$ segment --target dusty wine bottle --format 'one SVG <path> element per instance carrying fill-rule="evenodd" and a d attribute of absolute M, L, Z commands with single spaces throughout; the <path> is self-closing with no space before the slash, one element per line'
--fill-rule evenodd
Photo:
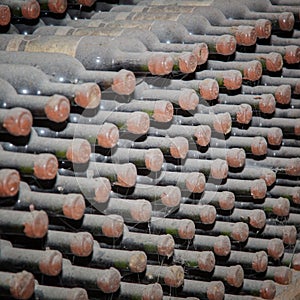
<path fill-rule="evenodd" d="M 57 158 L 53 155 L 44 153 L 40 154 L 20 153 L 12 152 L 8 151 L 4 151 L 2 147 L 0 149 L 0 164 L 1 168 L 14 168 L 18 170 L 22 174 L 29 174 L 29 175 L 33 174 L 36 178 L 44 180 L 49 180 L 55 178 L 58 170 L 58 163 Z"/>
<path fill-rule="evenodd" d="M 34 117 L 38 118 L 45 117 L 51 121 L 58 123 L 65 121 L 68 117 L 70 112 L 70 103 L 68 99 L 64 96 L 55 94 L 55 95 L 49 97 L 37 95 L 24 95 L 18 94 L 14 87 L 8 82 L 6 80 L 0 79 L 0 97 L 1 107 L 6 108 L 21 107 L 29 110 Z"/>
<path fill-rule="evenodd" d="M 18 271 L 27 270 L 35 274 L 43 274 L 49 276 L 57 276 L 61 272 L 62 266 L 62 255 L 59 251 L 53 250 L 42 250 L 24 249 L 11 246 L 13 245 L 8 241 L 4 240 L 0 240 L 1 248 L 1 255 L 0 259 L 1 265 L 1 270 L 11 270 Z"/>
<path fill-rule="evenodd" d="M 126 69 L 138 71 L 149 72 L 154 75 L 164 75 L 168 74 L 172 71 L 174 63 L 172 58 L 169 54 L 162 52 L 152 52 L 148 51 L 137 53 L 120 51 L 113 42 L 99 43 L 96 37 L 88 36 L 79 37 L 75 36 L 36 36 L 33 38 L 29 36 L 26 37 L 25 47 L 20 47 L 20 42 L 24 40 L 24 36 L 19 35 L 12 38 L 12 35 L 1 35 L 1 50 L 12 51 L 39 52 L 44 52 L 65 53 L 78 59 L 84 66 L 87 70 L 102 70 L 117 71 L 125 68 Z M 129 41 L 127 38 L 127 42 L 129 45 Z M 100 52 L 102 56 L 98 56 Z M 115 57 L 119 57 L 118 61 Z M 89 45 L 88 50 L 86 45 Z M 120 40 L 118 40 L 119 45 Z"/>
<path fill-rule="evenodd" d="M 73 84 L 67 84 L 51 82 L 45 73 L 34 67 L 26 65 L 21 65 L 1 64 L 0 71 L 0 77 L 6 80 L 21 94 L 25 94 L 51 96 L 55 94 L 60 94 L 65 96 L 76 103 L 79 106 L 86 108 L 95 108 L 99 105 L 101 97 L 101 92 L 99 86 L 94 83 L 86 83 L 77 85 Z"/>
<path fill-rule="evenodd" d="M 0 60 L 1 63 L 17 64 L 24 64 L 33 66 L 37 66 L 45 73 L 53 78 L 56 82 L 75 83 L 81 83 L 94 82 L 98 84 L 101 88 L 103 90 L 110 88 L 119 95 L 128 95 L 132 93 L 135 87 L 136 79 L 133 72 L 123 69 L 117 72 L 112 71 L 108 71 L 86 70 L 80 61 L 74 57 L 63 53 L 39 52 L 19 52 L 1 51 Z"/>
<path fill-rule="evenodd" d="M 16 210 L 28 210 L 33 205 L 34 208 L 38 210 L 43 210 L 49 214 L 53 214 L 62 215 L 68 218 L 72 219 L 77 220 L 81 219 L 84 213 L 85 209 L 85 202 L 83 196 L 80 194 L 62 194 L 42 192 L 31 191 L 27 183 L 21 181 L 20 188 L 18 197 L 18 201 L 15 205 Z M 44 200 L 47 199 L 47 201 Z"/>
<path fill-rule="evenodd" d="M 34 128 L 38 135 L 42 137 L 61 138 L 68 138 L 66 139 L 75 138 L 84 139 L 91 143 L 92 147 L 97 145 L 104 148 L 112 148 L 116 146 L 118 142 L 119 138 L 119 131 L 116 125 L 109 123 L 105 123 L 101 125 L 86 124 L 82 124 L 78 125 L 74 123 L 68 123 L 64 129 L 60 131 L 55 131 L 45 127 L 34 127 Z"/>
<path fill-rule="evenodd" d="M 4 297 L 12 297 L 16 299 L 28 299 L 33 295 L 35 287 L 35 283 L 33 274 L 24 270 L 24 271 L 16 273 L 6 272 L 0 272 L 0 284 L 1 290 L 0 295 Z"/>

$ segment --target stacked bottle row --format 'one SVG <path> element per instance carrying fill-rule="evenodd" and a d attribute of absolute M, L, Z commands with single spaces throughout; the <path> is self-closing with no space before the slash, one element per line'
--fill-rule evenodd
<path fill-rule="evenodd" d="M 194 18 L 203 10 L 206 17 L 218 9 L 227 17 L 237 18 L 226 14 L 219 1 L 213 1 L 210 6 L 198 8 L 190 1 L 176 2 L 176 6 L 155 7 L 165 2 L 150 1 L 146 6 L 114 6 L 109 13 L 94 13 L 91 20 L 59 20 L 64 26 L 40 26 L 31 36 L 0 34 L 0 56 L 1 120 L 2 128 L 0 160 L 1 198 L 1 293 L 18 298 L 52 299 L 56 295 L 61 298 L 132 299 L 181 299 L 187 297 L 206 299 L 236 299 L 253 295 L 268 299 L 280 294 L 297 276 L 299 253 L 297 241 L 299 193 L 298 182 L 300 163 L 297 139 L 299 135 L 298 82 L 296 65 L 300 60 L 297 39 L 276 37 L 286 30 L 291 31 L 290 19 L 294 18 L 297 29 L 299 7 L 285 6 L 284 13 L 254 13 L 252 22 L 240 19 L 227 26 L 241 25 L 228 35 L 229 31 L 214 24 L 206 36 L 207 28 L 193 32 L 186 20 L 196 25 Z M 256 20 L 260 15 L 272 29 L 266 37 L 258 37 Z M 257 39 L 268 39 L 274 45 L 261 45 Z M 278 21 L 285 17 L 283 24 L 290 24 L 288 30 Z M 232 0 L 230 12 L 238 5 Z M 183 35 L 181 28 L 193 34 Z M 240 41 L 247 36 L 252 42 Z M 247 53 L 254 44 L 255 52 Z M 292 35 L 298 36 L 295 28 Z"/>

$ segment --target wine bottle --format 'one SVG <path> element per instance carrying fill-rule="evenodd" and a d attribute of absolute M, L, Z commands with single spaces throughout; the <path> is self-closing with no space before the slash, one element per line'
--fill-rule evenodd
<path fill-rule="evenodd" d="M 153 121 L 162 122 L 166 123 L 171 121 L 173 116 L 173 111 L 174 111 L 172 103 L 169 101 L 164 100 L 150 101 L 144 101 L 132 99 L 129 103 L 120 103 L 116 101 L 110 100 L 101 100 L 101 110 L 107 111 L 111 111 L 130 112 L 139 111 L 146 112 Z"/>
<path fill-rule="evenodd" d="M 12 297 L 16 299 L 28 299 L 33 295 L 35 287 L 35 283 L 33 274 L 24 270 L 24 271 L 16 273 L 8 272 L 0 272 L 0 284 L 1 290 L 0 295 L 4 297 Z"/>
<path fill-rule="evenodd" d="M 179 264 L 183 266 L 188 269 L 193 269 L 197 268 L 201 271 L 206 272 L 210 272 L 214 269 L 215 265 L 215 257 L 213 252 L 211 251 L 195 251 L 187 250 L 175 249 L 174 252 L 173 257 L 173 261 L 175 264 Z"/>
<path fill-rule="evenodd" d="M 83 196 L 80 194 L 62 194 L 43 192 L 31 191 L 30 187 L 24 182 L 21 182 L 19 191 L 18 200 L 14 207 L 18 210 L 29 210 L 32 206 L 38 210 L 44 210 L 49 215 L 62 215 L 68 218 L 75 220 L 81 219 L 84 213 L 85 209 L 85 204 Z"/>
<path fill-rule="evenodd" d="M 270 239 L 276 238 L 282 240 L 282 242 L 286 245 L 295 245 L 297 240 L 297 230 L 294 224 L 296 225 L 298 223 L 293 223 L 291 222 L 293 225 L 277 225 L 279 224 L 274 225 L 270 224 L 266 224 L 265 228 L 259 233 L 259 237 L 263 238 Z"/>
<path fill-rule="evenodd" d="M 9 234 L 17 234 L 24 235 L 30 238 L 40 238 L 44 237 L 47 233 L 48 229 L 48 218 L 47 214 L 43 211 L 39 211 L 35 210 L 29 212 L 9 210 L 5 209 L 1 209 L 0 212 L 1 218 L 0 229 L 1 233 Z"/>
<path fill-rule="evenodd" d="M 65 121 L 68 118 L 70 110 L 70 103 L 68 99 L 64 96 L 55 94 L 55 95 L 49 97 L 37 95 L 24 95 L 18 94 L 13 86 L 8 82 L 6 80 L 0 79 L 0 97 L 1 107 L 6 108 L 21 107 L 30 111 L 34 118 L 45 117 L 51 121 L 58 123 Z"/>
<path fill-rule="evenodd" d="M 75 168 L 75 177 L 87 177 L 91 178 L 96 177 L 104 177 L 108 179 L 114 186 L 127 187 L 134 187 L 136 183 L 137 174 L 137 170 L 136 166 L 132 163 L 117 163 L 111 164 L 113 163 L 98 162 L 90 161 L 86 169 L 83 171 L 79 168 Z"/>
<path fill-rule="evenodd" d="M 229 134 L 231 130 L 232 120 L 230 115 L 228 112 L 220 113 L 216 113 L 216 114 L 206 111 L 204 112 L 206 113 L 196 113 L 192 116 L 187 117 L 183 116 L 177 115 L 173 117 L 173 124 L 191 125 L 195 126 L 200 125 L 207 125 L 211 127 L 215 132 L 220 133 L 224 135 Z M 246 113 L 248 113 L 248 109 L 246 109 Z M 251 110 L 251 107 L 247 107 L 250 108 Z"/>
<path fill-rule="evenodd" d="M 148 136 L 144 141 L 134 141 L 134 142 L 123 139 L 119 139 L 119 147 L 130 148 L 134 148 L 143 150 L 144 149 L 160 149 L 161 153 L 167 156 L 170 156 L 177 159 L 183 159 L 185 158 L 189 148 L 188 142 L 186 138 L 181 136 L 173 137 L 169 137 L 171 138 L 165 137 Z"/>
<path fill-rule="evenodd" d="M 32 126 L 33 120 L 32 115 L 30 111 L 24 108 L 20 107 L 13 107 L 15 108 L 5 109 L 0 109 L 0 130 L 14 136 L 28 136 L 30 133 Z"/>
<path fill-rule="evenodd" d="M 4 151 L 1 146 L 0 153 L 0 164 L 1 168 L 14 168 L 18 170 L 22 174 L 33 174 L 36 178 L 44 180 L 49 180 L 55 178 L 58 170 L 58 163 L 57 158 L 53 155 L 44 153 L 40 154 L 20 153 L 12 152 L 8 151 Z"/>
<path fill-rule="evenodd" d="M 118 129 L 123 131 L 127 131 L 134 134 L 141 135 L 145 134 L 148 132 L 150 124 L 150 119 L 148 114 L 144 112 L 125 112 L 107 111 L 103 111 L 99 110 L 93 117 L 89 117 L 84 115 L 76 114 L 70 114 L 70 122 L 78 124 L 88 124 L 101 125 L 107 122 L 114 124 L 118 127 Z"/>
<path fill-rule="evenodd" d="M 101 125 L 85 124 L 80 124 L 80 125 L 73 123 L 68 123 L 64 129 L 60 131 L 55 131 L 45 127 L 34 127 L 34 129 L 40 137 L 59 138 L 64 138 L 68 139 L 75 138 L 84 139 L 90 142 L 92 147 L 97 145 L 104 148 L 112 148 L 116 146 L 119 139 L 119 131 L 117 127 L 113 124 L 109 123 L 105 123 Z"/>
<path fill-rule="evenodd" d="M 67 193 L 81 193 L 85 199 L 94 203 L 105 203 L 108 201 L 110 192 L 111 190 L 111 186 L 108 179 L 101 177 L 93 178 L 89 178 L 70 176 L 65 176 L 58 174 L 55 181 L 54 185 L 54 189 L 59 192 L 64 194 Z"/>
<path fill-rule="evenodd" d="M 150 230 L 155 234 L 163 234 L 168 233 L 172 235 L 173 237 L 178 238 L 185 240 L 192 240 L 195 234 L 195 225 L 193 221 L 189 219 L 180 219 L 182 220 L 167 218 L 162 218 L 152 217 L 150 223 Z"/>
<path fill-rule="evenodd" d="M 228 191 L 226 190 L 233 192 L 235 195 L 251 197 L 254 199 L 264 199 L 265 196 L 267 192 L 267 186 L 264 180 L 263 179 L 247 180 L 241 180 L 228 178 L 225 184 L 219 185 L 218 184 L 217 190 L 220 191 Z M 207 190 L 215 190 L 214 185 L 210 183 L 207 183 L 206 186 Z"/>
<path fill-rule="evenodd" d="M 42 250 L 24 249 L 15 247 L 14 248 L 10 242 L 2 239 L 0 240 L 1 248 L 1 255 L 0 259 L 1 265 L 1 270 L 19 271 L 26 270 L 31 272 L 35 274 L 38 273 L 43 274 L 49 276 L 57 276 L 61 272 L 62 266 L 62 255 L 59 251 L 55 250 Z"/>
<path fill-rule="evenodd" d="M 145 68 L 144 72 L 148 70 L 153 74 L 159 75 L 155 73 L 156 71 L 153 60 L 151 62 L 151 53 L 153 53 L 153 56 L 158 57 L 158 55 L 167 55 L 171 58 L 170 65 L 173 61 L 173 70 L 179 70 L 184 73 L 190 73 L 194 72 L 196 68 L 198 63 L 196 55 L 194 53 L 186 52 L 178 53 L 180 52 L 171 52 L 167 53 L 163 52 L 152 52 L 146 51 L 147 49 L 139 39 L 126 37 L 117 37 L 113 39 L 109 36 L 103 36 L 103 29 L 100 33 L 97 29 L 93 31 L 89 28 L 80 30 L 80 28 L 63 28 L 59 26 L 55 29 L 53 25 L 51 28 L 45 27 L 40 27 L 33 33 L 40 36 L 48 35 L 47 36 L 53 35 L 54 36 L 82 36 L 84 37 L 92 35 L 97 36 L 98 43 L 101 45 L 107 45 L 112 47 L 115 49 L 117 46 L 117 50 L 128 53 L 128 55 L 134 53 L 144 53 L 145 58 L 148 57 L 149 62 L 147 67 L 147 62 L 145 66 L 140 68 L 137 63 L 135 67 L 133 64 L 134 71 L 137 67 L 141 72 Z M 144 59 L 140 54 L 139 59 L 140 60 Z M 153 67 L 153 72 L 150 71 Z M 113 69 L 113 66 L 109 67 Z M 166 74 L 159 74 L 164 75 Z"/>
<path fill-rule="evenodd" d="M 173 255 L 175 244 L 173 237 L 169 234 L 159 235 L 151 234 L 137 233 L 131 232 L 125 227 L 123 237 L 121 243 L 121 248 L 129 250 L 137 250 L 144 251 L 147 255 L 150 254 L 159 255 L 169 257 Z"/>
<path fill-rule="evenodd" d="M 70 254 L 81 257 L 87 257 L 92 253 L 93 249 L 93 242 L 94 244 L 93 236 L 88 232 L 69 232 L 53 230 L 48 230 L 45 242 L 45 247 L 59 251 L 65 255 Z"/>
<path fill-rule="evenodd" d="M 45 73 L 57 82 L 74 83 L 81 83 L 94 82 L 98 84 L 101 88 L 103 90 L 111 88 L 115 93 L 122 95 L 128 95 L 132 93 L 135 87 L 136 80 L 133 72 L 123 69 L 117 72 L 112 71 L 108 71 L 86 70 L 82 63 L 74 57 L 63 53 L 39 52 L 19 52 L 1 51 L 0 60 L 1 63 L 17 64 L 24 64 L 33 66 L 37 66 Z"/>
<path fill-rule="evenodd" d="M 230 238 L 226 235 L 210 236 L 212 235 L 200 235 L 196 234 L 194 238 L 192 246 L 193 250 L 202 251 L 213 251 L 215 255 L 217 255 L 221 257 L 225 257 L 229 255 L 231 251 L 231 243 Z"/>
<path fill-rule="evenodd" d="M 196 229 L 196 233 L 197 235 L 202 234 L 207 235 L 207 231 L 208 232 L 213 235 L 217 236 L 221 234 L 221 235 L 225 235 L 229 237 L 232 241 L 239 242 L 244 242 L 248 239 L 249 235 L 249 227 L 246 223 L 242 222 L 233 222 L 215 221 L 215 222 L 212 226 L 208 225 L 207 227 L 207 225 L 200 229 Z M 208 227 L 207 229 L 205 228 Z"/>
<path fill-rule="evenodd" d="M 147 258 L 146 254 L 142 251 L 113 249 L 104 248 L 100 247 L 99 243 L 95 241 L 93 251 L 89 262 L 88 263 L 88 267 L 99 268 L 108 268 L 113 267 L 117 269 L 122 272 L 142 273 L 145 271 L 147 264 Z"/>
<path fill-rule="evenodd" d="M 150 27 L 151 32 L 155 34 L 161 43 L 185 43 L 190 44 L 199 43 L 203 43 L 207 44 L 210 54 L 218 54 L 226 56 L 230 55 L 234 53 L 236 49 L 236 40 L 233 36 L 228 34 L 218 35 L 190 35 L 186 27 L 179 23 L 175 21 L 165 20 L 156 20 L 148 23 L 144 29 L 148 29 Z M 104 17 L 104 13 L 98 14 L 93 15 L 92 20 L 100 19 L 103 22 L 109 22 L 115 17 L 108 12 Z M 112 29 L 116 27 L 119 32 L 123 25 L 126 21 L 119 20 L 117 25 L 114 24 L 109 26 L 109 31 L 114 30 Z M 135 23 L 135 27 L 139 28 L 142 26 L 140 21 Z M 129 22 L 131 23 L 130 27 L 132 27 L 132 21 Z"/>
<path fill-rule="evenodd" d="M 135 164 L 139 168 L 144 168 L 148 170 L 153 172 L 157 172 L 161 170 L 163 163 L 163 158 L 164 160 L 163 154 L 161 150 L 157 148 L 146 149 L 118 148 L 109 156 L 98 154 L 93 155 L 93 157 L 97 162 L 122 164 L 127 163 L 131 163 Z"/>
<path fill-rule="evenodd" d="M 1 50 L 12 51 L 39 52 L 44 52 L 65 53 L 78 59 L 84 66 L 87 70 L 118 71 L 122 69 L 127 69 L 136 71 L 149 72 L 154 75 L 164 75 L 168 74 L 172 71 L 174 63 L 172 58 L 169 54 L 162 52 L 153 52 L 147 51 L 138 53 L 121 51 L 113 42 L 109 43 L 99 43 L 96 37 L 88 36 L 81 37 L 71 36 L 35 36 L 34 37 L 27 36 L 26 46 L 21 48 L 19 43 L 24 40 L 23 35 L 15 35 L 13 38 L 12 35 L 1 35 Z M 128 38 L 126 42 L 130 45 Z M 121 42 L 119 39 L 117 43 Z M 87 45 L 89 46 L 87 50 Z"/>
<path fill-rule="evenodd" d="M 82 287 L 88 289 L 95 289 L 105 294 L 109 294 L 113 293 L 117 291 L 120 285 L 121 276 L 118 270 L 114 268 L 104 269 L 96 269 L 78 266 L 72 265 L 71 261 L 63 258 L 63 265 L 62 272 L 60 275 L 60 279 L 63 285 L 69 287 Z"/>
<path fill-rule="evenodd" d="M 89 214 L 85 214 L 82 222 L 80 225 L 80 231 L 85 231 L 91 233 L 95 239 L 98 238 L 108 237 L 109 238 L 119 238 L 123 235 L 124 229 L 124 222 L 123 218 L 119 215 L 111 215 Z M 137 250 L 136 248 L 132 250 Z"/>
<path fill-rule="evenodd" d="M 150 88 L 146 82 L 143 82 L 137 86 L 135 90 L 134 95 L 137 99 L 146 100 L 167 100 L 173 103 L 179 107 L 184 110 L 194 110 L 199 103 L 199 98 L 195 91 L 196 90 L 185 88 L 178 90 L 158 89 Z"/>
<path fill-rule="evenodd" d="M 16 89 L 19 94 L 25 94 L 51 96 L 54 94 L 60 94 L 75 102 L 79 106 L 86 108 L 95 108 L 99 105 L 101 97 L 101 92 L 97 84 L 93 83 L 87 83 L 75 85 L 76 84 L 67 84 L 51 82 L 45 73 L 34 67 L 26 65 L 21 65 L 1 64 L 0 70 L 0 77 L 6 80 Z"/>
<path fill-rule="evenodd" d="M 236 27 L 212 26 L 206 18 L 196 13 L 191 13 L 187 14 L 183 13 L 174 13 L 164 12 L 161 7 L 156 9 L 152 7 L 130 7 L 123 6 L 118 7 L 119 10 L 117 13 L 115 8 L 106 13 L 106 22 L 110 17 L 110 21 L 122 20 L 131 21 L 139 21 L 145 23 L 155 20 L 166 20 L 175 21 L 178 23 L 183 25 L 191 34 L 198 35 L 218 35 L 231 34 L 236 38 L 237 44 L 247 46 L 254 45 L 256 42 L 256 32 L 254 27 L 242 25 Z M 132 10 L 131 11 L 123 12 L 119 11 L 125 9 L 126 11 L 128 7 Z M 99 14 L 95 13 L 92 17 L 94 20 Z"/>
<path fill-rule="evenodd" d="M 10 1 L 8 0 L 1 0 L 1 4 L 9 6 L 11 10 L 12 15 L 15 17 L 22 17 L 26 19 L 35 19 L 39 17 L 40 11 L 40 7 L 39 3 L 35 0 L 25 0 L 27 1 L 15 0 Z"/>
<path fill-rule="evenodd" d="M 215 222 L 216 216 L 216 211 L 215 207 L 209 204 L 208 205 L 204 204 L 187 204 L 181 203 L 178 210 L 171 215 L 170 217 L 178 219 L 185 219 L 194 221 L 196 223 L 208 224 L 212 224 Z"/>
<path fill-rule="evenodd" d="M 123 217 L 125 223 L 144 223 L 149 222 L 151 218 L 152 208 L 150 202 L 146 200 L 142 199 L 126 199 L 116 198 L 110 197 L 107 205 L 103 211 L 104 214 L 117 214 Z"/>

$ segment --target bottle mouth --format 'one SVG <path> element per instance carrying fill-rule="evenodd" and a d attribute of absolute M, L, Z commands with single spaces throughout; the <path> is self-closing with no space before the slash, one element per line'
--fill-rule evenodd
<path fill-rule="evenodd" d="M 154 102 L 154 111 L 153 116 L 152 116 L 155 121 L 160 122 L 166 123 L 172 120 L 174 111 L 172 103 L 168 101 L 163 100 L 159 100 Z"/>
<path fill-rule="evenodd" d="M 294 27 L 295 21 L 295 19 L 293 13 L 289 12 L 284 12 L 282 13 L 281 13 L 278 19 L 279 26 L 282 31 L 292 31 Z"/>
<path fill-rule="evenodd" d="M 229 90 L 236 90 L 242 87 L 242 73 L 236 70 L 231 70 L 229 71 L 225 71 L 223 74 L 223 78 L 224 86 Z"/>
<path fill-rule="evenodd" d="M 247 80 L 253 81 L 257 81 L 261 78 L 262 74 L 262 65 L 259 61 L 253 60 L 255 61 L 251 61 L 247 62 L 247 63 L 243 70 L 244 75 L 243 78 Z"/>
<path fill-rule="evenodd" d="M 286 46 L 285 50 L 284 59 L 288 64 L 296 64 L 300 62 L 300 47 L 298 46 L 292 45 L 288 45 L 290 46 Z"/>
<path fill-rule="evenodd" d="M 173 59 L 170 55 L 162 53 L 156 53 L 151 56 L 148 62 L 148 68 L 151 74 L 154 75 L 166 75 L 171 73 L 173 69 L 174 64 Z"/>
<path fill-rule="evenodd" d="M 34 175 L 38 178 L 44 180 L 49 180 L 54 179 L 57 173 L 58 169 L 58 163 L 57 159 L 54 155 L 50 154 L 39 154 L 37 158 L 34 163 Z"/>
<path fill-rule="evenodd" d="M 199 98 L 195 91 L 192 89 L 182 89 L 179 95 L 178 99 L 178 103 L 182 110 L 192 110 L 196 109 L 196 108 L 199 103 Z"/>
<path fill-rule="evenodd" d="M 48 119 L 54 122 L 59 123 L 66 121 L 68 119 L 70 112 L 70 104 L 69 100 L 65 97 L 60 95 L 52 95 L 54 96 L 50 97 L 44 109 L 46 115 Z"/>
<path fill-rule="evenodd" d="M 0 5 L 0 26 L 6 26 L 10 23 L 11 17 L 11 13 L 9 7 L 5 5 Z"/>
<path fill-rule="evenodd" d="M 285 105 L 290 103 L 291 99 L 292 92 L 291 90 L 291 86 L 289 85 L 281 85 L 276 89 L 275 94 L 275 100 L 280 104 L 281 104 Z"/>
<path fill-rule="evenodd" d="M 31 112 L 26 109 L 17 107 L 9 110 L 7 114 L 4 119 L 3 126 L 11 135 L 18 136 L 26 136 L 30 134 L 33 122 L 33 120 Z"/>
<path fill-rule="evenodd" d="M 277 72 L 281 70 L 283 66 L 283 62 L 282 55 L 278 53 L 272 52 L 273 53 L 269 53 L 266 57 L 266 67 L 268 71 L 273 72 Z"/>
<path fill-rule="evenodd" d="M 199 91 L 202 98 L 209 101 L 210 100 L 216 100 L 219 94 L 219 86 L 216 80 L 209 78 L 205 78 L 207 79 L 202 80 L 199 85 Z"/>
<path fill-rule="evenodd" d="M 252 118 L 252 108 L 249 104 L 245 104 L 245 103 L 238 106 L 238 110 L 236 114 L 236 119 L 238 123 L 243 124 L 249 124 L 251 122 Z"/>
<path fill-rule="evenodd" d="M 48 7 L 51 12 L 61 14 L 65 12 L 67 8 L 67 0 L 48 0 Z"/>
<path fill-rule="evenodd" d="M 104 148 L 112 148 L 116 146 L 119 139 L 119 131 L 116 125 L 109 123 L 104 123 L 101 128 L 97 135 L 97 141 L 98 145 Z"/>
<path fill-rule="evenodd" d="M 40 13 L 40 7 L 39 3 L 35 0 L 30 0 L 32 1 L 27 1 L 22 5 L 21 9 L 23 17 L 27 19 L 35 19 L 39 17 Z"/>
<path fill-rule="evenodd" d="M 232 55 L 236 50 L 236 44 L 237 44 L 236 40 L 233 36 L 229 35 L 223 35 L 219 37 L 216 43 L 216 49 L 218 54 L 225 55 L 225 56 Z"/>
<path fill-rule="evenodd" d="M 237 30 L 235 33 L 236 43 L 239 45 L 246 46 L 250 46 L 255 45 L 255 44 L 257 40 L 257 36 L 255 28 L 252 26 L 245 26 L 241 25 L 243 26 L 238 26 Z"/>
<path fill-rule="evenodd" d="M 262 113 L 267 114 L 272 114 L 275 112 L 276 108 L 276 102 L 275 97 L 271 94 L 262 94 L 259 100 L 259 108 Z"/>
<path fill-rule="evenodd" d="M 262 39 L 267 39 L 271 36 L 272 24 L 270 20 L 262 19 L 258 19 L 260 20 L 257 20 L 255 25 L 255 29 L 257 37 L 257 38 Z"/>
<path fill-rule="evenodd" d="M 0 172 L 0 196 L 3 197 L 10 197 L 14 196 L 18 193 L 20 184 L 20 176 L 18 172 L 18 171 L 11 169 L 2 169 Z"/>
<path fill-rule="evenodd" d="M 114 78 L 113 80 L 112 89 L 114 92 L 120 95 L 129 95 L 134 92 L 134 91 L 136 84 L 136 78 L 133 72 L 127 70 L 121 69 Z"/>

